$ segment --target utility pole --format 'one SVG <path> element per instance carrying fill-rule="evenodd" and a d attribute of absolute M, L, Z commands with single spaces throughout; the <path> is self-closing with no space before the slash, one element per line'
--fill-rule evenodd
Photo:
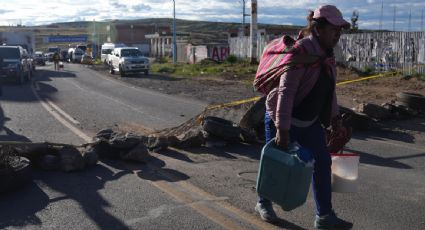
<path fill-rule="evenodd" d="M 92 46 L 93 46 L 92 49 L 92 56 L 95 60 L 96 56 L 96 43 L 95 38 L 96 34 L 95 25 L 96 25 L 95 23 L 95 19 L 93 19 L 93 31 Z"/>
<path fill-rule="evenodd" d="M 396 6 L 394 6 L 394 10 L 393 23 L 393 31 L 395 31 L 396 21 Z"/>
<path fill-rule="evenodd" d="M 256 59 L 257 49 L 257 32 L 258 28 L 257 23 L 257 0 L 251 0 L 251 23 L 250 30 L 251 50 L 251 62 L 252 64 L 257 63 L 257 57 Z"/>
<path fill-rule="evenodd" d="M 242 8 L 243 6 L 242 13 L 243 11 L 242 17 L 243 15 L 242 21 L 242 25 L 240 34 L 242 35 L 240 36 L 245 36 L 245 18 L 246 16 L 250 16 L 250 14 L 246 14 L 246 0 L 242 0 L 242 5 L 243 3 Z"/>
<path fill-rule="evenodd" d="M 408 32 L 412 31 L 411 30 L 411 8 L 409 14 L 408 28 Z"/>
<path fill-rule="evenodd" d="M 382 30 L 382 26 L 383 14 L 383 2 L 382 0 L 381 7 L 381 13 L 379 23 L 379 30 L 381 31 Z"/>
<path fill-rule="evenodd" d="M 177 60 L 177 55 L 176 48 L 177 50 L 176 41 L 176 25 L 175 8 L 175 0 L 173 0 L 173 64 L 176 64 Z"/>

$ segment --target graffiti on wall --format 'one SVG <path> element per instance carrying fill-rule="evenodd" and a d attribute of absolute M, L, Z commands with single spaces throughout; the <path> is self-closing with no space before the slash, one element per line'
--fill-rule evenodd
<path fill-rule="evenodd" d="M 209 51 L 209 55 L 208 55 L 211 59 L 222 62 L 223 61 L 229 56 L 230 50 L 229 46 L 210 46 L 212 47 L 208 47 Z"/>

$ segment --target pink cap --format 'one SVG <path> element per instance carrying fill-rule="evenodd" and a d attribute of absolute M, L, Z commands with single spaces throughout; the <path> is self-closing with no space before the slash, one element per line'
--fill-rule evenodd
<path fill-rule="evenodd" d="M 333 5 L 322 5 L 317 8 L 314 12 L 313 18 L 316 19 L 320 18 L 324 18 L 331 24 L 336 26 L 340 26 L 345 28 L 349 28 L 350 27 L 350 23 L 349 23 L 343 19 L 342 13 Z"/>

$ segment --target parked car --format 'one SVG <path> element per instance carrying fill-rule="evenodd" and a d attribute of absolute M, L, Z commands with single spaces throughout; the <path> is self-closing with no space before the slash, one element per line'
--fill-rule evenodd
<path fill-rule="evenodd" d="M 33 59 L 36 65 L 40 65 L 44 66 L 46 64 L 45 62 L 44 53 L 40 51 L 36 51 L 33 56 Z"/>
<path fill-rule="evenodd" d="M 31 66 L 29 57 L 26 51 L 22 47 L 18 46 L 0 46 L 0 79 L 7 81 L 11 80 L 19 84 L 23 84 L 27 80 L 31 80 Z"/>
<path fill-rule="evenodd" d="M 66 50 L 61 50 L 60 55 L 61 57 L 61 61 L 65 62 L 68 61 L 69 57 L 68 59 L 68 51 Z"/>
<path fill-rule="evenodd" d="M 93 60 L 92 56 L 85 54 L 84 54 L 81 59 L 81 64 L 93 65 L 91 64 L 93 64 Z"/>
<path fill-rule="evenodd" d="M 53 54 L 57 52 L 58 53 L 60 54 L 60 48 L 58 47 L 49 47 L 45 56 L 46 56 L 47 60 L 51 62 L 53 61 Z"/>
<path fill-rule="evenodd" d="M 118 44 L 112 43 L 104 43 L 101 47 L 101 59 L 102 61 L 106 66 L 109 62 L 109 56 L 114 49 L 117 48 L 121 47 L 125 47 L 125 45 L 121 43 L 116 43 Z"/>
<path fill-rule="evenodd" d="M 76 48 L 70 48 L 68 51 L 68 53 L 69 61 L 73 63 L 81 63 L 81 59 L 84 54 L 84 51 L 80 49 Z"/>
<path fill-rule="evenodd" d="M 110 56 L 110 61 L 109 65 L 110 69 L 110 73 L 112 74 L 118 70 L 122 77 L 129 73 L 137 73 L 144 72 L 147 76 L 149 73 L 149 62 L 148 58 L 144 57 L 141 52 L 137 48 L 133 47 L 124 47 L 120 48 L 115 48 Z"/>

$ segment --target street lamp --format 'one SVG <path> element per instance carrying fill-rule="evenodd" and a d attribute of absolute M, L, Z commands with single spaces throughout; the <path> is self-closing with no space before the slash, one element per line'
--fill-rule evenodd
<path fill-rule="evenodd" d="M 177 55 L 176 48 L 177 50 L 176 43 L 176 26 L 175 9 L 175 0 L 173 0 L 173 64 L 176 64 L 177 60 Z"/>

